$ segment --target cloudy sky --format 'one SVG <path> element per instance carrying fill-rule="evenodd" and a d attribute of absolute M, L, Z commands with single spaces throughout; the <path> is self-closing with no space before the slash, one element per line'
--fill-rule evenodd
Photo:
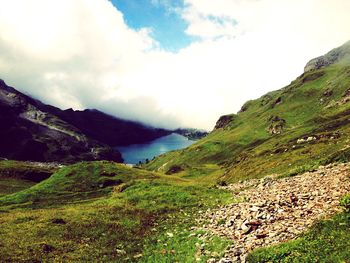
<path fill-rule="evenodd" d="M 19 90 L 63 109 L 71 107 L 77 109 L 96 108 L 116 116 L 145 122 L 156 126 L 173 127 L 181 126 L 211 129 L 220 115 L 236 112 L 246 100 L 256 98 L 271 90 L 278 89 L 288 84 L 301 73 L 306 62 L 350 40 L 350 0 L 112 0 L 0 0 L 0 77 Z"/>

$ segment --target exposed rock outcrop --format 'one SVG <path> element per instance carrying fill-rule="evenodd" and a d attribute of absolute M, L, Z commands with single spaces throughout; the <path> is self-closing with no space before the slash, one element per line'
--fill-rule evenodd
<path fill-rule="evenodd" d="M 226 128 L 234 119 L 235 115 L 233 114 L 229 115 L 225 115 L 220 117 L 218 121 L 217 121 L 215 126 L 214 129 L 215 130 L 223 128 Z"/>
<path fill-rule="evenodd" d="M 338 48 L 332 50 L 328 53 L 326 55 L 315 58 L 308 62 L 304 69 L 304 72 L 307 72 L 320 69 L 326 67 L 335 63 L 346 57 L 350 57 L 350 41 Z"/>
<path fill-rule="evenodd" d="M 280 134 L 282 133 L 285 127 L 286 123 L 286 121 L 280 117 L 278 116 L 271 116 L 268 121 L 269 124 L 268 131 L 271 135 L 275 135 Z"/>
<path fill-rule="evenodd" d="M 181 135 L 191 140 L 198 140 L 203 138 L 208 135 L 208 132 L 204 130 L 200 130 L 192 128 L 180 128 L 173 131 L 173 132 Z"/>
<path fill-rule="evenodd" d="M 251 101 L 246 101 L 248 102 L 244 103 L 239 112 L 240 113 L 244 112 L 248 110 L 253 101 L 249 100 Z"/>
<path fill-rule="evenodd" d="M 170 175 L 182 172 L 184 170 L 181 166 L 175 165 L 173 166 L 171 166 L 166 173 L 168 175 Z"/>

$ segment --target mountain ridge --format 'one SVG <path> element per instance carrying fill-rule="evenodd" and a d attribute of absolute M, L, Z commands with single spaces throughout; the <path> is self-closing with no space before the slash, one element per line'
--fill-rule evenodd
<path fill-rule="evenodd" d="M 173 166 L 182 167 L 180 176 L 188 177 L 201 176 L 208 176 L 231 182 L 278 173 L 298 173 L 344 157 L 346 161 L 350 155 L 347 149 L 347 133 L 350 129 L 349 120 L 350 112 L 348 103 L 350 99 L 350 41 L 342 46 L 331 51 L 325 55 L 310 61 L 306 71 L 289 85 L 281 89 L 266 94 L 257 99 L 246 102 L 237 114 L 231 114 L 220 117 L 213 131 L 206 137 L 186 149 L 162 155 L 145 166 L 148 170 L 169 171 Z M 330 61 L 324 64 L 318 64 L 313 70 L 310 66 L 312 61 Z M 329 57 L 336 57 L 331 62 Z"/>
<path fill-rule="evenodd" d="M 44 161 L 52 161 L 69 162 L 83 160 L 101 160 L 99 159 L 113 160 L 118 162 L 122 161 L 121 155 L 108 146 L 87 137 L 80 130 L 61 119 L 46 109 L 55 108 L 47 105 L 24 94 L 9 86 L 4 81 L 0 81 L 0 111 L 1 109 L 0 121 L 3 126 L 0 132 L 0 157 L 19 160 Z"/>
<path fill-rule="evenodd" d="M 349 57 L 350 59 L 350 41 L 348 41 L 340 47 L 334 49 L 322 56 L 313 59 L 309 61 L 306 65 L 303 72 L 307 72 L 320 69 L 327 66 L 331 65 L 337 62 L 341 59 L 344 59 L 344 57 Z"/>
<path fill-rule="evenodd" d="M 56 110 L 55 114 L 65 121 L 71 124 L 80 130 L 89 137 L 113 147 L 118 146 L 124 146 L 132 144 L 145 143 L 163 136 L 169 135 L 172 131 L 164 129 L 151 127 L 134 121 L 125 120 L 107 114 L 96 109 L 74 110 L 70 108 L 65 110 Z"/>

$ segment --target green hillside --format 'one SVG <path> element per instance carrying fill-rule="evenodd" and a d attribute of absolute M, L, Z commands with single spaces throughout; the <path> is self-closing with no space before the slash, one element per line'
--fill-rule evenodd
<path fill-rule="evenodd" d="M 30 187 L 43 180 L 48 178 L 58 169 L 58 165 L 50 163 L 44 164 L 45 163 L 26 162 L 12 161 L 6 160 L 2 160 L 0 163 L 0 196 L 9 194 L 23 190 Z"/>
<path fill-rule="evenodd" d="M 195 262 L 196 244 L 204 242 L 197 237 L 197 233 L 189 229 L 195 224 L 193 219 L 198 210 L 216 206 L 232 200 L 232 196 L 228 192 L 200 185 L 194 181 L 149 172 L 110 162 L 83 162 L 61 168 L 49 178 L 33 186 L 18 192 L 0 197 L 0 262 L 135 262 L 166 262 L 185 259 L 189 262 Z M 214 237 L 208 249 L 219 256 L 230 241 Z M 205 262 L 211 255 L 203 255 L 198 262 Z M 27 186 L 17 181 L 23 188 Z"/>
<path fill-rule="evenodd" d="M 158 157 L 145 167 L 150 170 L 172 173 L 174 171 L 179 172 L 179 176 L 189 178 L 201 176 L 209 176 L 208 179 L 232 182 L 243 179 L 254 178 L 276 173 L 286 175 L 314 169 L 320 165 L 338 160 L 346 161 L 350 155 L 348 134 L 350 130 L 350 41 L 344 45 L 330 52 L 324 56 L 310 61 L 306 67 L 304 73 L 289 85 L 279 90 L 271 92 L 258 99 L 246 102 L 239 113 L 221 117 L 215 129 L 208 136 L 186 149 L 169 153 Z"/>

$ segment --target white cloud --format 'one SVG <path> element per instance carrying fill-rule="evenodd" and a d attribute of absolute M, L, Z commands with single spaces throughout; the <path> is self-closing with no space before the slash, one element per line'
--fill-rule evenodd
<path fill-rule="evenodd" d="M 163 52 L 150 36 L 148 29 L 136 31 L 127 27 L 120 12 L 108 0 L 0 0 L 0 77 L 11 84 L 49 103 L 62 107 L 97 108 L 122 117 L 146 121 L 154 125 L 171 126 L 183 125 L 211 129 L 220 115 L 237 111 L 246 100 L 258 97 L 268 91 L 279 88 L 287 84 L 302 72 L 303 67 L 309 59 L 322 54 L 350 39 L 349 17 L 350 4 L 349 0 L 283 0 L 185 0 L 185 7 L 180 13 L 188 23 L 187 33 L 202 39 L 176 53 Z"/>

